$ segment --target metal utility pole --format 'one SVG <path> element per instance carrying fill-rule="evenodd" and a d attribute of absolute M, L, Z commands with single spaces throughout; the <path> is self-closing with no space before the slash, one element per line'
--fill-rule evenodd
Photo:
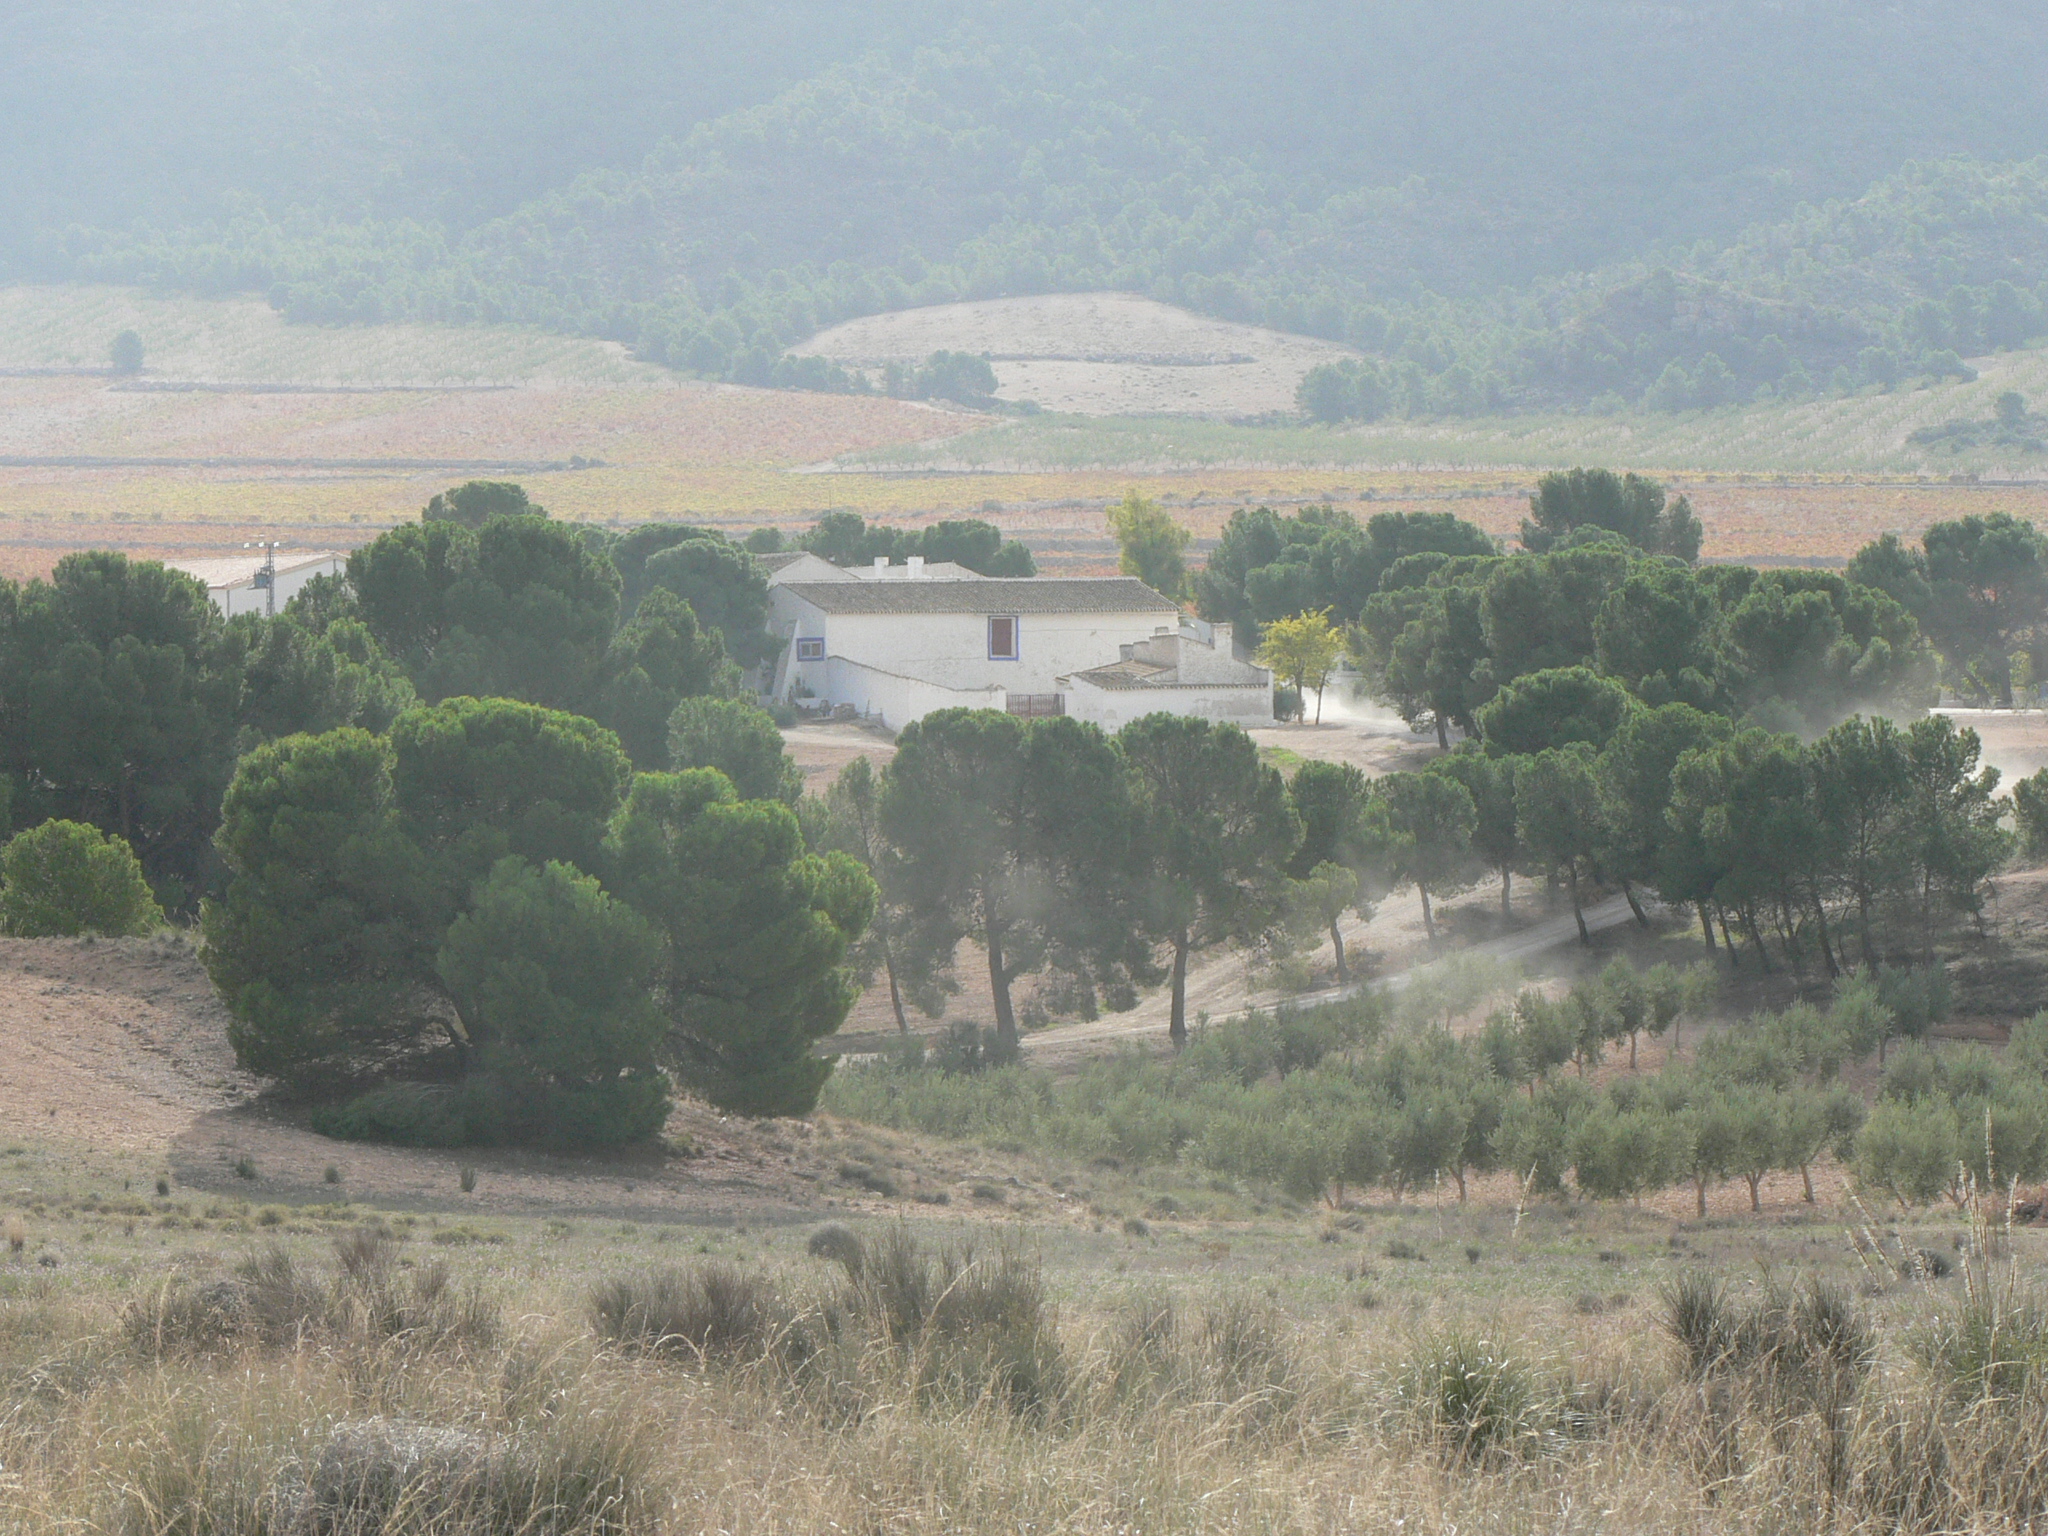
<path fill-rule="evenodd" d="M 244 544 L 245 549 L 253 548 L 265 551 L 264 560 L 255 575 L 255 585 L 266 592 L 266 618 L 275 618 L 275 580 L 276 574 L 275 553 L 282 546 L 280 541 L 256 541 Z"/>

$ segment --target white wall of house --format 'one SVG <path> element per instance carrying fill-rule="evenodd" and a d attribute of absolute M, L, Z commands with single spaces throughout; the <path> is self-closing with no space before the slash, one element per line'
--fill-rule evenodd
<path fill-rule="evenodd" d="M 1007 605 L 1058 609 L 1063 599 L 1103 600 L 1113 595 L 1078 583 L 1062 587 L 960 579 L 940 601 L 919 600 L 906 606 L 950 608 L 972 593 L 971 611 L 844 611 L 850 607 L 890 607 L 890 603 L 840 595 L 779 582 L 770 586 L 771 625 L 785 644 L 772 692 L 774 697 L 850 707 L 894 730 L 944 707 L 1006 708 L 1022 694 L 1045 706 L 1058 694 L 1066 713 L 1112 730 L 1149 713 L 1164 712 L 1253 725 L 1271 722 L 1272 674 L 1233 658 L 1229 626 L 1183 625 L 1156 595 L 1139 590 L 1130 610 L 1010 612 Z M 1014 624 L 1015 658 L 992 654 L 991 618 Z M 920 581 L 917 575 L 884 577 L 862 572 L 859 581 Z M 1118 679 L 1085 676 L 1122 661 Z"/>
<path fill-rule="evenodd" d="M 1001 689 L 1021 693 L 1052 693 L 1059 677 L 1116 659 L 1121 647 L 1150 637 L 1160 625 L 1155 614 L 1025 614 L 1017 617 L 1017 660 L 1000 660 L 989 657 L 989 613 L 902 614 L 825 614 L 785 588 L 769 589 L 778 634 L 789 636 L 791 661 L 787 673 L 789 687 L 808 686 L 818 697 L 831 697 L 821 680 L 826 676 L 823 662 L 804 660 L 800 640 L 822 640 L 825 655 L 955 690 Z"/>

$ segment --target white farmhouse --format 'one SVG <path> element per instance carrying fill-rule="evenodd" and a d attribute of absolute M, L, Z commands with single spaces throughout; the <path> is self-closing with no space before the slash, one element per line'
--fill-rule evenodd
<path fill-rule="evenodd" d="M 226 616 L 279 610 L 315 576 L 343 574 L 348 556 L 334 551 L 278 553 L 274 570 L 274 591 L 266 589 L 264 556 L 257 554 L 202 560 L 165 562 L 167 566 L 203 581 L 212 600 Z"/>
<path fill-rule="evenodd" d="M 1253 724 L 1272 719 L 1272 673 L 1234 658 L 1229 628 L 1183 620 L 1176 604 L 1134 578 L 988 578 L 946 562 L 814 570 L 811 557 L 779 562 L 770 577 L 771 624 L 786 643 L 769 694 L 777 702 L 809 700 L 852 710 L 893 730 L 946 706 L 992 708 L 1023 715 L 1071 714 L 1112 729 L 1140 715 L 1162 711 Z"/>

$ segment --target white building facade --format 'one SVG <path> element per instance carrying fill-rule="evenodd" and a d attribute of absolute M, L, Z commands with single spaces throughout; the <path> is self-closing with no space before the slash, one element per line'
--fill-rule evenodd
<path fill-rule="evenodd" d="M 1184 622 L 1175 603 L 1133 578 L 986 578 L 956 566 L 873 566 L 815 580 L 807 562 L 789 562 L 771 574 L 771 624 L 786 643 L 769 695 L 777 702 L 822 704 L 874 719 L 892 731 L 941 707 L 983 707 L 1025 715 L 1073 714 L 1111 728 L 1157 710 L 1252 723 L 1271 720 L 1272 674 L 1233 658 L 1229 630 Z"/>
<path fill-rule="evenodd" d="M 347 556 L 336 551 L 282 552 L 275 557 L 274 590 L 265 583 L 265 559 L 258 554 L 205 560 L 165 562 L 168 567 L 199 579 L 206 585 L 210 597 L 227 617 L 279 610 L 315 576 L 344 574 Z"/>

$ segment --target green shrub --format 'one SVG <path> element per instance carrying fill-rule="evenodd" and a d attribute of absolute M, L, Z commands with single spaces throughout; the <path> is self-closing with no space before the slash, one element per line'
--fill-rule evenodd
<path fill-rule="evenodd" d="M 1993 1282 L 1972 1287 L 1960 1303 L 1935 1318 L 1912 1342 L 1912 1351 L 1941 1392 L 1957 1402 L 2037 1400 L 2048 1383 L 2048 1303 L 2040 1295 Z"/>
<path fill-rule="evenodd" d="M 337 1105 L 318 1108 L 309 1116 L 312 1127 L 322 1135 L 341 1140 L 379 1142 L 400 1146 L 453 1148 L 473 1143 L 468 1100 L 461 1090 L 442 1085 L 396 1083 L 375 1089 Z"/>
<path fill-rule="evenodd" d="M 470 1134 L 474 1139 L 577 1147 L 618 1145 L 657 1135 L 667 1116 L 666 1082 L 655 1063 L 665 1024 L 652 996 L 660 939 L 644 919 L 574 867 L 557 861 L 538 867 L 508 856 L 473 888 L 469 909 L 450 926 L 435 964 L 484 1063 L 485 1087 L 471 1086 Z"/>
<path fill-rule="evenodd" d="M 855 1232 L 842 1224 L 834 1222 L 825 1224 L 814 1231 L 807 1240 L 806 1251 L 812 1257 L 839 1264 L 850 1280 L 858 1280 L 865 1266 L 866 1252 L 864 1243 Z"/>
<path fill-rule="evenodd" d="M 1556 1419 L 1554 1395 L 1543 1388 L 1536 1371 L 1497 1343 L 1468 1334 L 1455 1332 L 1431 1335 L 1420 1342 L 1403 1365 L 1396 1382 L 1399 1401 L 1418 1426 L 1456 1458 L 1476 1462 L 1533 1454 Z"/>
<path fill-rule="evenodd" d="M 1733 1326 L 1725 1285 L 1714 1276 L 1701 1270 L 1687 1270 L 1660 1287 L 1661 1324 L 1680 1349 L 1684 1373 L 1699 1378 L 1719 1366 L 1733 1351 Z"/>
<path fill-rule="evenodd" d="M 644 1141 L 666 1119 L 669 1109 L 668 1084 L 658 1073 L 634 1073 L 587 1085 L 514 1084 L 484 1073 L 454 1085 L 403 1082 L 385 1085 L 340 1103 L 315 1109 L 308 1118 L 315 1131 L 335 1139 L 431 1148 L 518 1145 L 587 1149 Z"/>
<path fill-rule="evenodd" d="M 82 823 L 52 819 L 12 837 L 0 851 L 0 923 L 10 935 L 29 937 L 95 935 L 115 937 L 143 937 L 164 926 L 164 916 L 128 842 Z"/>

